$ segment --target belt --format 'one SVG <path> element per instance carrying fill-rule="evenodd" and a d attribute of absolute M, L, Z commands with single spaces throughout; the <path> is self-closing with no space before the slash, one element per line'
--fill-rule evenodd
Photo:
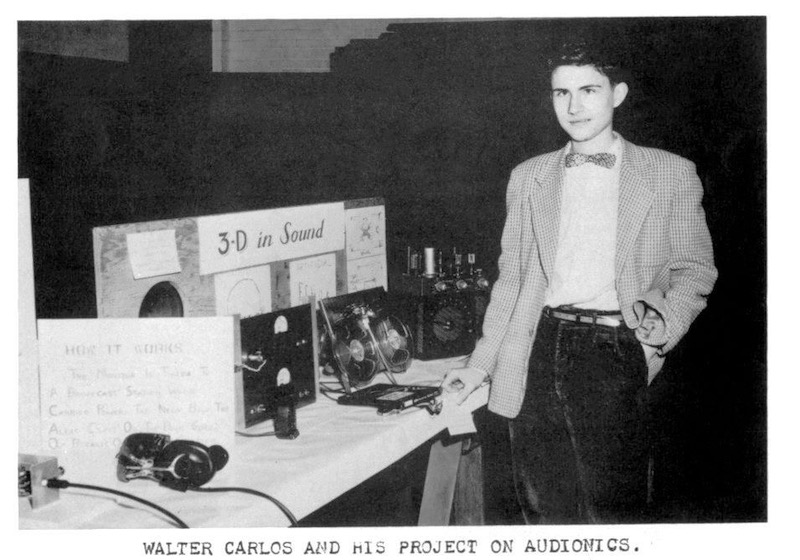
<path fill-rule="evenodd" d="M 623 324 L 623 317 L 620 313 L 616 312 L 609 313 L 590 310 L 586 310 L 586 313 L 573 313 L 547 307 L 545 307 L 542 312 L 547 316 L 559 320 L 580 323 L 592 324 L 613 327 L 618 327 Z"/>

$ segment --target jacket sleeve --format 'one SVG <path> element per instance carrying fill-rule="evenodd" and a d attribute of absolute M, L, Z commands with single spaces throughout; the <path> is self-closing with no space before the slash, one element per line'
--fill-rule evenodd
<path fill-rule="evenodd" d="M 650 340 L 647 344 L 659 347 L 658 354 L 663 355 L 672 349 L 686 333 L 694 320 L 705 307 L 718 275 L 714 263 L 712 243 L 702 205 L 703 187 L 692 162 L 686 162 L 671 194 L 669 228 L 669 257 L 666 271 L 668 280 L 664 289 L 657 287 L 652 288 L 641 297 L 641 301 L 659 312 L 664 320 L 666 329 L 662 340 Z M 636 305 L 635 311 L 640 320 L 644 314 L 644 305 Z"/>
<path fill-rule="evenodd" d="M 499 277 L 492 288 L 490 302 L 485 313 L 483 325 L 483 335 L 477 342 L 467 366 L 481 370 L 489 376 L 493 374 L 502 342 L 505 336 L 519 297 L 523 274 L 522 269 L 523 264 L 522 251 L 537 250 L 533 247 L 522 247 L 522 227 L 531 227 L 530 220 L 525 224 L 526 184 L 525 173 L 518 167 L 512 173 L 507 190 L 506 203 L 507 214 L 501 241 L 501 254 L 498 260 Z"/>

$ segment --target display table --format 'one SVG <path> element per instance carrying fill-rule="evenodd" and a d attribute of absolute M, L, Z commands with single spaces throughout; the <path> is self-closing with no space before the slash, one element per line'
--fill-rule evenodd
<path fill-rule="evenodd" d="M 473 412 L 487 403 L 488 387 L 481 387 L 461 406 L 456 405 L 450 393 L 443 396 L 444 405 L 441 414 L 433 416 L 423 409 L 410 409 L 401 413 L 381 416 L 372 408 L 340 405 L 323 395 L 318 395 L 317 402 L 297 410 L 297 425 L 301 435 L 296 440 L 280 440 L 273 437 L 237 437 L 228 465 L 217 473 L 205 487 L 242 487 L 265 493 L 281 501 L 299 520 L 376 474 L 435 437 L 466 431 Z M 118 489 L 152 501 L 176 515 L 191 527 L 252 527 L 289 525 L 288 519 L 274 504 L 260 497 L 239 492 L 202 493 L 173 491 L 146 479 L 117 484 Z M 70 488 L 61 490 L 58 502 L 32 511 L 27 499 L 20 499 L 20 529 L 156 528 L 170 527 L 171 523 L 166 516 L 138 503 L 100 492 Z M 462 447 L 461 442 L 440 439 L 432 444 L 419 520 L 421 525 L 444 525 L 448 523 Z M 400 384 L 439 384 L 446 371 L 461 364 L 458 359 L 422 362 L 416 359 L 408 371 L 394 377 Z M 74 483 L 93 484 L 92 480 L 82 480 L 79 473 L 65 473 L 63 478 Z M 254 434 L 271 430 L 269 422 L 249 429 Z M 109 468 L 114 468 L 115 462 L 109 460 Z M 381 374 L 375 381 L 386 381 Z"/>

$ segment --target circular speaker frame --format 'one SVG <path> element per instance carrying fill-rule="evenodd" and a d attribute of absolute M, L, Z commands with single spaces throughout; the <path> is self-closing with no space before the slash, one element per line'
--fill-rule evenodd
<path fill-rule="evenodd" d="M 183 302 L 177 288 L 170 281 L 162 281 L 152 286 L 145 295 L 140 306 L 139 315 L 140 318 L 154 317 L 184 317 L 184 311 Z"/>

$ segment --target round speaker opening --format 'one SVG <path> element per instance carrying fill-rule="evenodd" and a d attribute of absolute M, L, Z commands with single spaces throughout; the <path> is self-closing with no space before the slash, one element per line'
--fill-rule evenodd
<path fill-rule="evenodd" d="M 145 296 L 140 307 L 139 317 L 143 318 L 152 317 L 184 317 L 184 310 L 182 300 L 177 288 L 171 283 L 167 281 L 163 281 L 152 286 Z"/>

